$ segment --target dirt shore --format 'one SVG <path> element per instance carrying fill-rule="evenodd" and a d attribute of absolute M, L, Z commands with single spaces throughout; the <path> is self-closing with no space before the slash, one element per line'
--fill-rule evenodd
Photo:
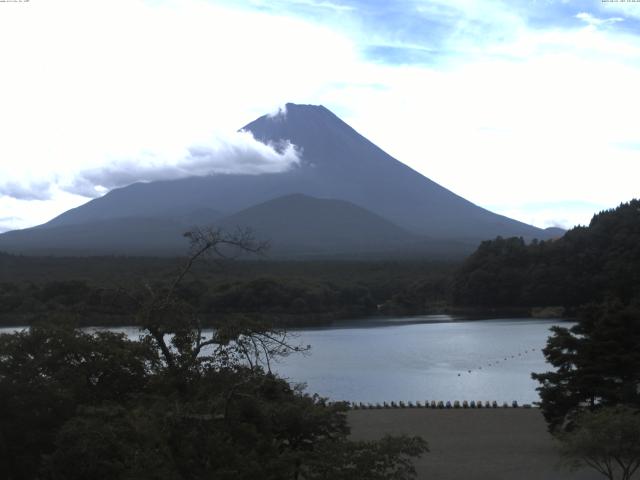
<path fill-rule="evenodd" d="M 421 435 L 429 444 L 430 451 L 415 462 L 419 479 L 440 480 L 598 480 L 605 478 L 589 468 L 573 473 L 560 465 L 561 459 L 557 453 L 552 437 L 548 433 L 541 412 L 537 409 L 459 409 L 441 410 L 412 408 L 408 409 L 356 410 L 348 412 L 353 438 L 366 440 L 375 439 L 387 434 Z"/>

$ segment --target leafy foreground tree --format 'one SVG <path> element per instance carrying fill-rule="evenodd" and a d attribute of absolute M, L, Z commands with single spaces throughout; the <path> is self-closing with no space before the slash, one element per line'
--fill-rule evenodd
<path fill-rule="evenodd" d="M 607 407 L 593 412 L 587 411 L 580 415 L 577 422 L 577 428 L 570 432 L 563 433 L 558 436 L 561 442 L 561 450 L 570 467 L 577 468 L 586 465 L 596 470 L 609 479 L 630 480 L 640 466 L 640 411 L 624 407 Z"/>
<path fill-rule="evenodd" d="M 588 465 L 610 479 L 618 478 L 629 480 L 640 465 L 640 353 L 637 348 L 640 343 L 640 309 L 636 302 L 626 305 L 617 301 L 587 308 L 577 324 L 570 328 L 554 327 L 544 352 L 549 363 L 556 367 L 556 371 L 531 375 L 540 382 L 541 407 L 551 432 L 560 440 L 562 452 L 572 467 Z"/>
<path fill-rule="evenodd" d="M 542 384 L 538 389 L 541 399 L 541 407 L 551 432 L 572 428 L 579 414 L 586 409 L 592 410 L 606 406 L 624 405 L 640 408 L 640 316 L 639 304 L 623 305 L 616 302 L 598 306 L 592 306 L 584 312 L 579 322 L 572 328 L 552 327 L 553 333 L 543 351 L 548 362 L 555 367 L 555 371 L 531 375 Z"/>
<path fill-rule="evenodd" d="M 410 479 L 416 477 L 411 459 L 427 451 L 426 442 L 418 437 L 387 437 L 378 442 L 350 442 L 344 404 L 328 404 L 320 397 L 307 395 L 271 373 L 271 358 L 307 350 L 293 344 L 286 333 L 243 318 L 222 322 L 205 335 L 192 307 L 176 293 L 195 262 L 206 255 L 225 256 L 239 252 L 259 252 L 265 247 L 256 243 L 246 231 L 231 235 L 215 230 L 197 230 L 188 234 L 193 248 L 184 267 L 170 285 L 147 285 L 147 295 L 136 297 L 141 334 L 139 341 L 128 340 L 125 335 L 108 332 L 88 333 L 58 319 L 33 326 L 30 330 L 0 337 L 0 467 L 6 480 L 155 479 Z"/>

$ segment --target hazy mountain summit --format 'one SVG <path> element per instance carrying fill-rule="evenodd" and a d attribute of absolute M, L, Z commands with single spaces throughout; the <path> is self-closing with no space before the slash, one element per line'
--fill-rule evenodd
<path fill-rule="evenodd" d="M 406 228 L 436 238 L 462 238 L 474 241 L 498 236 L 523 236 L 527 238 L 547 238 L 546 232 L 535 227 L 495 214 L 475 205 L 441 186 L 392 157 L 365 138 L 323 106 L 289 104 L 283 113 L 275 116 L 266 115 L 245 126 L 245 130 L 252 132 L 255 138 L 263 142 L 277 143 L 283 140 L 288 140 L 302 149 L 302 164 L 296 173 L 305 189 L 297 191 L 321 197 L 345 199 L 370 210 Z"/>
<path fill-rule="evenodd" d="M 197 224 L 212 224 L 247 226 L 278 237 L 278 244 L 303 253 L 311 247 L 326 252 L 352 251 L 365 244 L 387 251 L 398 249 L 423 237 L 422 253 L 429 253 L 429 245 L 447 243 L 468 245 L 469 252 L 482 240 L 494 238 L 499 235 L 542 239 L 558 235 L 555 231 L 547 231 L 493 213 L 471 203 L 396 160 L 365 138 L 323 106 L 287 104 L 285 109 L 275 115 L 264 115 L 242 128 L 252 133 L 256 139 L 277 149 L 287 141 L 295 145 L 300 153 L 300 162 L 284 172 L 255 175 L 243 174 L 217 174 L 209 176 L 135 184 L 114 190 L 77 208 L 68 211 L 39 227 L 0 235 L 0 249 L 28 253 L 34 251 L 63 252 L 128 253 L 127 237 L 132 245 L 131 252 L 140 253 L 147 237 L 156 236 L 149 244 L 148 253 L 177 253 L 184 248 L 184 238 L 166 239 L 169 233 Z M 103 229 L 119 248 L 110 248 L 108 238 L 96 243 L 89 231 Z M 280 197 L 278 201 L 248 213 L 243 211 Z M 353 214 L 349 223 L 339 215 L 341 207 Z M 356 241 L 358 232 L 369 241 L 364 243 Z M 338 204 L 329 200 L 339 200 L 348 203 Z M 282 237 L 286 231 L 289 241 Z M 372 243 L 371 236 L 379 239 Z"/>

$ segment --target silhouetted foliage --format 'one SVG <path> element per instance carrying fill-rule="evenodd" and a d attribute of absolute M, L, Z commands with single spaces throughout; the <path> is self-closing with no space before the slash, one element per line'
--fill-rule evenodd
<path fill-rule="evenodd" d="M 176 290 L 175 295 L 193 305 L 205 324 L 210 324 L 212 316 L 258 315 L 263 319 L 277 325 L 305 325 L 329 323 L 338 320 L 384 314 L 420 314 L 442 309 L 449 301 L 449 278 L 453 265 L 447 263 L 394 261 L 384 262 L 351 262 L 347 261 L 317 262 L 306 261 L 286 262 L 243 260 L 217 262 L 217 268 L 207 268 L 207 262 L 195 264 Z M 79 325 L 130 325 L 134 323 L 135 301 L 146 293 L 139 279 L 152 288 L 161 287 L 171 280 L 171 274 L 179 266 L 174 259 L 113 258 L 110 262 L 103 257 L 66 259 L 18 257 L 0 254 L 0 264 L 6 260 L 5 268 L 0 268 L 0 325 L 27 325 L 54 311 L 72 316 Z"/>
<path fill-rule="evenodd" d="M 572 310 L 582 305 L 616 298 L 625 304 L 640 296 L 640 200 L 633 200 L 614 209 L 602 212 L 594 216 L 588 227 L 576 227 L 569 231 L 560 239 L 527 244 L 520 238 L 498 239 L 483 242 L 475 253 L 471 255 L 456 274 L 453 287 L 453 300 L 455 305 L 489 306 L 495 307 L 510 306 L 535 306 L 560 305 Z"/>
<path fill-rule="evenodd" d="M 140 341 L 130 341 L 122 335 L 104 331 L 88 333 L 48 313 L 51 322 L 34 324 L 30 329 L 9 335 L 0 335 L 0 463 L 6 480 L 143 479 L 263 479 L 344 478 L 409 479 L 415 477 L 410 460 L 426 451 L 426 443 L 418 438 L 400 437 L 374 442 L 350 442 L 344 403 L 329 404 L 323 399 L 307 394 L 271 373 L 270 359 L 308 349 L 295 344 L 285 331 L 274 329 L 252 318 L 221 319 L 206 334 L 189 290 L 182 290 L 182 284 L 198 259 L 211 252 L 220 255 L 228 247 L 257 252 L 262 248 L 246 235 L 228 235 L 219 231 L 200 231 L 191 236 L 193 249 L 186 263 L 170 282 L 149 284 L 130 298 L 141 333 Z M 71 298 L 78 284 L 66 284 L 52 289 L 48 299 Z M 355 464 L 359 476 L 352 476 Z"/>
<path fill-rule="evenodd" d="M 626 407 L 606 407 L 593 412 L 585 412 L 579 416 L 577 426 L 573 431 L 562 434 L 558 436 L 561 442 L 561 450 L 571 468 L 577 468 L 586 465 L 594 469 L 610 480 L 630 480 L 640 466 L 640 411 Z"/>
<path fill-rule="evenodd" d="M 27 330 L 11 335 L 0 335 L 0 451 L 5 479 L 26 479 L 37 478 L 42 459 L 54 451 L 57 432 L 68 421 L 74 417 L 81 406 L 107 404 L 115 402 L 125 404 L 145 392 L 158 361 L 157 352 L 148 341 L 132 342 L 120 335 L 108 332 L 100 332 L 92 335 L 63 324 L 37 324 Z"/>
<path fill-rule="evenodd" d="M 618 303 L 599 306 L 591 306 L 584 311 L 579 322 L 571 328 L 554 327 L 544 352 L 548 362 L 557 369 L 552 372 L 531 375 L 542 384 L 539 388 L 542 409 L 551 430 L 571 428 L 574 420 L 584 409 L 596 409 L 603 406 L 630 405 L 640 408 L 640 350 L 640 304 L 625 306 Z"/>

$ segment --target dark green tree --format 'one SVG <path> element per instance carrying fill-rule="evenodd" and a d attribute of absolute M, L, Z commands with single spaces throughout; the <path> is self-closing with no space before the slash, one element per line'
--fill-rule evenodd
<path fill-rule="evenodd" d="M 624 407 L 606 407 L 593 412 L 584 412 L 577 418 L 577 426 L 573 431 L 562 434 L 558 436 L 561 442 L 561 452 L 567 461 L 569 468 L 578 468 L 586 465 L 594 469 L 610 480 L 630 480 L 640 466 L 640 411 Z"/>
<path fill-rule="evenodd" d="M 592 302 L 600 303 L 609 299 L 617 299 L 627 305 L 640 296 L 640 200 L 636 199 L 612 209 L 594 215 L 588 227 L 580 226 L 573 228 L 560 238 L 541 242 L 533 241 L 527 244 L 520 238 L 499 238 L 483 242 L 458 270 L 453 283 L 453 303 L 463 306 L 504 307 L 528 307 L 558 305 L 574 312 L 580 307 Z"/>
<path fill-rule="evenodd" d="M 123 336 L 107 332 L 87 333 L 66 324 L 33 326 L 29 331 L 0 336 L 0 461 L 4 477 L 10 480 L 109 478 L 114 480 L 153 479 L 277 479 L 328 478 L 321 473 L 331 471 L 334 478 L 413 479 L 410 459 L 427 451 L 422 439 L 402 437 L 367 443 L 350 442 L 344 404 L 329 404 L 323 399 L 307 394 L 274 375 L 269 367 L 272 358 L 307 349 L 294 343 L 285 331 L 276 330 L 250 318 L 223 319 L 205 333 L 194 305 L 178 293 L 196 261 L 213 252 L 215 258 L 242 252 L 259 252 L 263 249 L 246 231 L 229 235 L 217 230 L 197 230 L 189 234 L 192 247 L 188 260 L 169 284 L 147 285 L 144 295 L 132 295 L 141 329 L 140 341 L 129 341 Z M 359 477 L 349 476 L 357 464 Z M 327 452 L 342 452 L 322 459 Z"/>
<path fill-rule="evenodd" d="M 557 369 L 551 372 L 531 374 L 533 378 L 541 383 L 539 390 L 544 415 L 552 431 L 565 427 L 570 428 L 577 415 L 584 409 L 595 409 L 604 406 L 627 405 L 640 407 L 640 330 L 640 308 L 636 305 L 625 306 L 617 302 L 609 304 L 592 306 L 584 311 L 580 321 L 572 328 L 552 327 L 553 333 L 543 351 L 547 361 Z"/>
<path fill-rule="evenodd" d="M 4 475 L 10 480 L 37 478 L 42 459 L 55 450 L 55 437 L 62 426 L 75 416 L 80 406 L 110 403 L 125 403 L 145 393 L 158 362 L 157 353 L 148 341 L 131 342 L 122 335 L 106 332 L 90 334 L 78 330 L 67 324 L 35 324 L 30 330 L 8 335 L 0 335 L 0 457 Z"/>

